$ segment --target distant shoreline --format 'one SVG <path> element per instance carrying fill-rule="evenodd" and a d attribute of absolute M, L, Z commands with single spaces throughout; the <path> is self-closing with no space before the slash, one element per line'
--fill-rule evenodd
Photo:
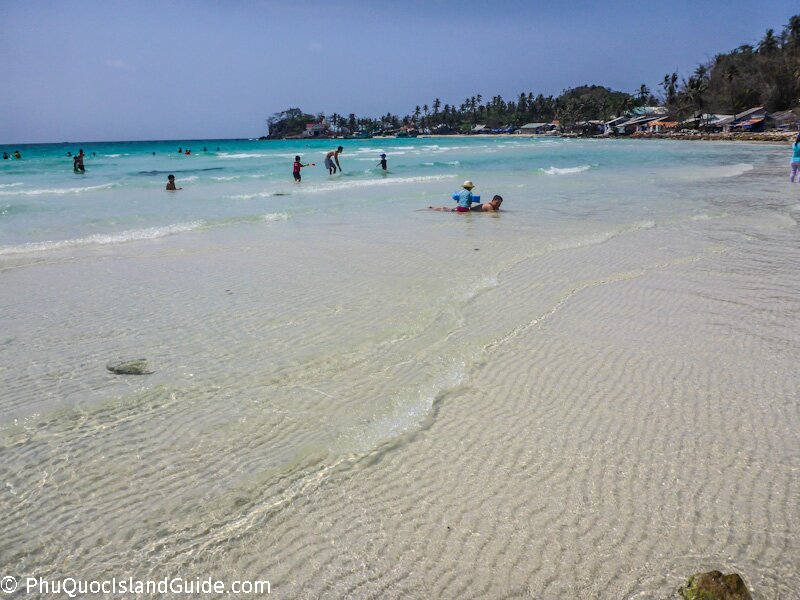
<path fill-rule="evenodd" d="M 520 138 L 555 139 L 561 138 L 578 139 L 604 139 L 608 140 L 643 139 L 685 140 L 694 141 L 723 141 L 782 143 L 792 141 L 799 132 L 795 131 L 771 131 L 769 132 L 707 133 L 695 132 L 683 132 L 655 133 L 639 132 L 622 136 L 585 135 L 567 133 L 559 135 L 499 133 L 487 134 L 466 134 L 462 133 L 443 135 L 421 134 L 413 138 L 398 138 L 394 136 L 375 136 L 366 139 L 398 140 L 402 141 L 412 139 L 471 138 Z M 353 141 L 345 138 L 328 138 L 349 141 Z"/>

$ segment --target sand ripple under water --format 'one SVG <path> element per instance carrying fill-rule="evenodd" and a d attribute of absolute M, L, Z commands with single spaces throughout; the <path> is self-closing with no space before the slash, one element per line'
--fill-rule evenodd
<path fill-rule="evenodd" d="M 0 574 L 87 577 L 269 579 L 276 598 L 669 598 L 691 572 L 714 569 L 740 572 L 759 598 L 796 598 L 800 589 L 800 493 L 799 400 L 800 238 L 792 189 L 774 183 L 783 173 L 777 160 L 729 177 L 662 177 L 648 165 L 606 176 L 602 167 L 571 177 L 542 177 L 537 168 L 496 177 L 490 168 L 478 173 L 484 195 L 504 190 L 510 211 L 499 215 L 467 215 L 415 210 L 439 197 L 447 200 L 454 182 L 449 173 L 387 184 L 334 181 L 293 188 L 290 197 L 256 197 L 246 213 L 182 222 L 186 230 L 142 233 L 104 242 L 76 236 L 79 244 L 6 253 L 0 259 Z M 104 364 L 120 356 L 145 357 L 156 373 L 143 377 L 112 375 Z M 766 151 L 724 150 L 736 166 Z M 218 197 L 237 195 L 230 181 Z"/>

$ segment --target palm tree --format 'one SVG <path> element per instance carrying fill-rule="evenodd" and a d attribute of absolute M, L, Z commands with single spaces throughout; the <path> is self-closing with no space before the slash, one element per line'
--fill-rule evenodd
<path fill-rule="evenodd" d="M 695 76 L 699 79 L 706 79 L 708 75 L 708 67 L 704 64 L 699 64 L 695 70 Z"/>
<path fill-rule="evenodd" d="M 414 116 L 414 122 L 416 123 L 419 119 L 421 112 L 420 106 L 418 104 L 416 107 L 415 105 Z"/>
<path fill-rule="evenodd" d="M 673 104 L 676 99 L 677 84 L 678 76 L 676 72 L 671 73 L 673 74 L 666 74 L 661 84 L 665 95 L 665 100 L 667 104 Z"/>
<path fill-rule="evenodd" d="M 705 105 L 705 94 L 708 89 L 708 80 L 701 77 L 691 76 L 688 81 L 684 81 L 683 86 L 682 95 L 688 108 L 691 108 L 696 114 L 701 113 Z"/>
<path fill-rule="evenodd" d="M 739 69 L 734 63 L 730 63 L 727 68 L 724 76 L 728 83 L 729 91 L 729 95 L 730 109 L 735 114 L 736 110 L 734 99 L 734 91 L 733 80 L 739 75 Z"/>
<path fill-rule="evenodd" d="M 789 42 L 793 49 L 793 52 L 796 58 L 800 44 L 800 15 L 795 15 L 790 18 L 786 28 L 789 38 Z"/>
<path fill-rule="evenodd" d="M 640 102 L 644 105 L 649 97 L 651 92 L 649 88 L 645 84 L 641 84 L 638 93 L 639 98 Z"/>
<path fill-rule="evenodd" d="M 768 55 L 772 54 L 778 47 L 778 41 L 774 34 L 774 29 L 767 29 L 764 37 L 759 44 L 759 53 L 763 54 Z"/>

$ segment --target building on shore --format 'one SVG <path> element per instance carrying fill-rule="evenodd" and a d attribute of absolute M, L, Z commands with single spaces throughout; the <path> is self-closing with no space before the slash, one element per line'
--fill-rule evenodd
<path fill-rule="evenodd" d="M 605 130 L 605 123 L 601 120 L 587 120 L 583 121 L 579 121 L 568 127 L 569 133 L 586 136 L 591 136 L 602 135 Z"/>
<path fill-rule="evenodd" d="M 653 122 L 663 119 L 663 114 L 658 114 L 654 115 L 639 116 L 635 116 L 613 126 L 615 127 L 617 133 L 627 135 L 638 132 L 644 132 L 648 131 L 648 125 Z"/>
<path fill-rule="evenodd" d="M 677 121 L 672 121 L 667 118 L 662 118 L 651 122 L 646 125 L 648 133 L 665 133 L 669 131 L 673 131 L 678 129 L 681 123 Z"/>
<path fill-rule="evenodd" d="M 718 124 L 722 126 L 722 131 L 726 133 L 747 131 L 752 132 L 762 132 L 771 126 L 771 120 L 768 115 L 766 109 L 762 106 L 758 106 L 747 110 L 732 116 L 728 119 L 724 119 Z"/>
<path fill-rule="evenodd" d="M 556 129 L 556 125 L 552 123 L 527 123 L 519 128 L 516 133 L 525 134 L 545 134 Z"/>
<path fill-rule="evenodd" d="M 788 110 L 768 114 L 775 128 L 784 131 L 800 131 L 800 113 L 799 115 L 800 109 Z"/>
<path fill-rule="evenodd" d="M 328 137 L 330 132 L 329 124 L 324 120 L 319 123 L 307 123 L 306 128 L 301 137 L 310 138 Z"/>

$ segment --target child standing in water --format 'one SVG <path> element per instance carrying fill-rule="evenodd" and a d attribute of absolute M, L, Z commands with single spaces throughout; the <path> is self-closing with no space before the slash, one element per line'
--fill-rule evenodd
<path fill-rule="evenodd" d="M 791 165 L 791 171 L 790 180 L 793 184 L 797 177 L 797 183 L 800 183 L 800 132 L 792 145 L 793 155 Z"/>
<path fill-rule="evenodd" d="M 293 167 L 293 176 L 296 183 L 301 183 L 301 168 L 309 166 L 314 166 L 313 163 L 303 164 L 301 162 L 301 156 L 295 156 L 295 161 Z"/>
<path fill-rule="evenodd" d="M 385 172 L 387 169 L 387 164 L 386 155 L 387 154 L 384 153 L 380 154 L 380 159 L 381 159 L 377 166 L 380 166 Z"/>

